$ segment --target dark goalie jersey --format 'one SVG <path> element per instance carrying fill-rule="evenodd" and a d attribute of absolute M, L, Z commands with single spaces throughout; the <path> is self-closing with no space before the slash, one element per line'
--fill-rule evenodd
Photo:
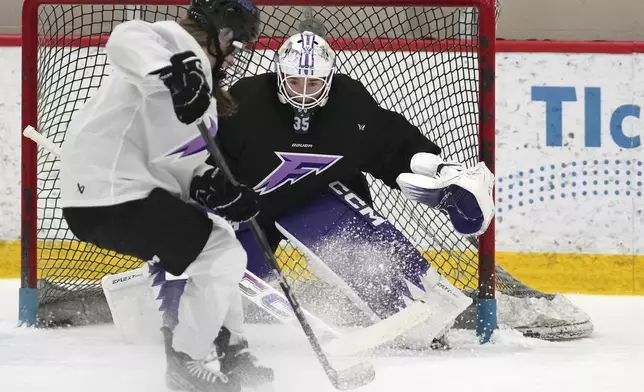
<path fill-rule="evenodd" d="M 277 95 L 277 74 L 269 73 L 240 80 L 229 90 L 240 107 L 234 116 L 219 118 L 218 143 L 237 179 L 255 189 L 260 195 L 260 214 L 257 220 L 266 231 L 270 241 L 276 246 L 279 236 L 272 222 L 281 215 L 305 204 L 325 190 L 330 182 L 340 180 L 365 200 L 371 200 L 363 172 L 369 173 L 391 187 L 397 188 L 396 179 L 400 173 L 410 171 L 410 159 L 418 152 L 440 153 L 440 148 L 424 136 L 400 114 L 380 108 L 363 85 L 350 77 L 340 74 L 334 76 L 328 102 L 324 107 L 315 107 L 309 119 L 300 117 L 292 106 L 279 102 Z"/>

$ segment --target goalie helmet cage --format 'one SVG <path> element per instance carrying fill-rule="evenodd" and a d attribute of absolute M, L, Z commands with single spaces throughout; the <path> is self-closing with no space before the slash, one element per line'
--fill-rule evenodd
<path fill-rule="evenodd" d="M 493 171 L 495 162 L 494 91 L 495 45 L 495 0 L 256 0 L 263 12 L 263 29 L 248 74 L 270 72 L 272 55 L 286 37 L 296 32 L 303 18 L 313 16 L 324 25 L 329 42 L 338 54 L 339 71 L 361 80 L 381 106 L 401 113 L 443 148 L 443 159 L 465 162 L 469 167 L 481 160 Z M 110 70 L 102 48 L 115 24 L 135 18 L 151 21 L 175 19 L 184 15 L 190 0 L 25 0 L 23 8 L 23 50 L 22 129 L 30 125 L 61 146 L 71 117 L 92 94 Z M 89 312 L 92 297 L 101 297 L 100 278 L 107 274 L 119 272 L 139 266 L 141 261 L 104 251 L 76 240 L 64 222 L 59 204 L 58 159 L 23 137 L 22 142 L 22 274 L 20 294 L 20 318 L 26 325 L 48 320 L 48 305 L 76 298 L 76 305 Z M 371 193 L 378 210 L 413 241 L 435 267 L 462 289 L 478 297 L 477 333 L 486 342 L 496 325 L 495 289 L 514 290 L 522 284 L 495 282 L 494 220 L 478 241 L 457 235 L 446 217 L 404 199 L 398 191 L 385 188 L 380 181 L 368 176 Z M 315 279 L 298 252 L 287 245 L 277 251 L 291 280 Z"/>

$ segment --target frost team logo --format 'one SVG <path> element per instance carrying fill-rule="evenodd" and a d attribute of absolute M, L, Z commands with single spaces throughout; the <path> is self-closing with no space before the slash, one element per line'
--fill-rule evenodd
<path fill-rule="evenodd" d="M 206 145 L 205 141 L 200 133 L 199 135 L 185 144 L 169 153 L 167 156 L 173 156 L 171 155 L 181 154 L 178 158 L 182 158 L 198 154 L 206 149 Z M 217 122 L 211 119 L 210 120 L 211 124 L 208 129 L 211 137 L 215 137 L 218 129 Z"/>
<path fill-rule="evenodd" d="M 314 154 L 275 152 L 281 161 L 280 165 L 263 180 L 253 188 L 262 195 L 269 193 L 288 183 L 293 184 L 301 180 L 312 173 L 319 174 L 323 172 L 340 160 L 343 156 L 332 155 Z"/>

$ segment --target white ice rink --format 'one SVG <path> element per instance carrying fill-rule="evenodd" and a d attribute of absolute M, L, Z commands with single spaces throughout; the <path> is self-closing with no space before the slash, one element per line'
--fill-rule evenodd
<path fill-rule="evenodd" d="M 372 392 L 436 391 L 551 392 L 633 392 L 644 391 L 644 297 L 611 297 L 570 295 L 574 303 L 590 315 L 595 323 L 595 331 L 591 338 L 578 341 L 552 343 L 525 338 L 511 331 L 503 330 L 497 333 L 493 344 L 481 346 L 476 343 L 473 334 L 465 333 L 451 334 L 457 346 L 449 352 L 397 353 L 372 359 L 377 371 L 376 381 L 357 391 Z M 163 380 L 164 356 L 161 345 L 133 345 L 124 343 L 110 325 L 53 330 L 16 329 L 18 280 L 0 281 L 0 392 L 150 392 L 166 391 Z M 279 392 L 325 392 L 334 390 L 327 382 L 302 334 L 281 326 L 251 326 L 248 331 L 251 343 L 259 357 L 276 369 L 275 389 Z"/>

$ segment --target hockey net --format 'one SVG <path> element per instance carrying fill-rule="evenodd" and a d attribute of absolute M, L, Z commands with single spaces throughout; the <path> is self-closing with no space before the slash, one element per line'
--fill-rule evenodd
<path fill-rule="evenodd" d="M 443 148 L 443 158 L 473 165 L 483 158 L 481 152 L 488 154 L 486 163 L 493 168 L 493 72 L 482 72 L 486 60 L 493 70 L 494 57 L 482 59 L 483 47 L 490 53 L 489 42 L 479 36 L 480 23 L 494 23 L 494 14 L 481 17 L 476 6 L 487 1 L 443 0 L 408 1 L 412 6 L 388 6 L 386 1 L 342 1 L 342 6 L 310 7 L 306 0 L 294 0 L 291 6 L 262 5 L 264 27 L 248 74 L 257 74 L 269 71 L 274 53 L 284 38 L 297 32 L 302 22 L 313 18 L 324 23 L 326 37 L 338 55 L 339 71 L 360 80 L 382 106 L 400 113 Z M 29 76 L 24 87 L 24 125 L 36 125 L 37 130 L 63 147 L 67 125 L 74 114 L 101 84 L 111 69 L 103 49 L 110 32 L 118 24 L 135 18 L 148 21 L 173 20 L 185 16 L 188 0 L 155 0 L 152 6 L 141 0 L 79 0 L 72 5 L 57 4 L 52 0 L 27 0 L 24 9 L 25 75 Z M 58 159 L 46 150 L 26 150 L 23 186 L 37 196 L 24 202 L 23 211 L 24 264 L 23 284 L 38 285 L 41 322 L 85 322 L 106 317 L 100 280 L 103 276 L 136 268 L 142 261 L 109 252 L 78 241 L 68 229 L 61 213 Z M 483 288 L 488 299 L 494 295 L 494 225 L 480 240 L 456 235 L 447 217 L 404 199 L 401 194 L 368 177 L 375 207 L 412 241 L 439 272 L 448 277 L 460 288 L 474 296 Z M 305 286 L 317 280 L 299 251 L 284 242 L 276 254 L 292 282 Z M 511 296 L 538 298 L 544 295 L 524 285 L 497 267 L 496 290 Z M 486 260 L 487 272 L 482 275 L 491 285 L 479 284 L 481 260 Z M 489 118 L 492 125 L 488 125 L 487 142 L 481 119 Z M 481 90 L 482 85 L 489 87 L 487 103 Z M 480 84 L 481 75 L 489 79 Z"/>

